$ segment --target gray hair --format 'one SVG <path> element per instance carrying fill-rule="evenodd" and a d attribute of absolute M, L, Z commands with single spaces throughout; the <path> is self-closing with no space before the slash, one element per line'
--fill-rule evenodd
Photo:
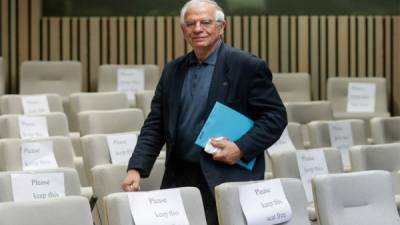
<path fill-rule="evenodd" d="M 182 26 L 185 22 L 185 17 L 186 13 L 189 8 L 206 4 L 213 6 L 215 9 L 215 21 L 218 22 L 225 22 L 225 16 L 223 11 L 222 10 L 222 9 L 215 1 L 211 0 L 189 0 L 182 8 L 180 14 L 180 22 Z"/>

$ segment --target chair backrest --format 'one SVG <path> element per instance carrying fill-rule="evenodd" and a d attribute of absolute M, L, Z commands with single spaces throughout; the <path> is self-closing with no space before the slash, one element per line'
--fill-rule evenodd
<path fill-rule="evenodd" d="M 271 164 L 274 177 L 279 178 L 296 178 L 300 179 L 300 174 L 297 160 L 296 151 L 281 151 L 283 152 L 278 152 L 271 154 Z M 323 152 L 326 160 L 328 171 L 330 173 L 340 173 L 344 170 L 342 162 L 341 155 L 340 151 L 334 148 L 323 148 Z"/>
<path fill-rule="evenodd" d="M 94 134 L 90 135 L 87 135 L 81 138 L 83 157 L 83 162 L 86 171 L 89 176 L 89 178 L 92 182 L 92 178 L 90 170 L 94 167 L 98 165 L 107 164 L 112 164 L 110 153 L 107 141 L 107 134 Z M 137 134 L 137 132 L 129 132 L 123 134 Z"/>
<path fill-rule="evenodd" d="M 56 93 L 64 97 L 66 97 L 75 92 L 82 92 L 82 67 L 80 62 L 76 61 L 26 61 L 21 64 L 20 77 L 20 94 L 29 94 L 52 93 Z"/>
<path fill-rule="evenodd" d="M 6 81 L 7 83 L 6 74 L 6 70 L 5 63 L 2 57 L 0 57 L 0 94 L 5 94 L 6 92 Z"/>
<path fill-rule="evenodd" d="M 129 108 L 129 102 L 127 97 L 125 93 L 115 92 L 102 92 L 100 93 L 75 93 L 70 95 L 70 111 L 71 115 L 70 122 L 70 126 L 72 131 L 76 131 L 79 129 L 78 118 L 78 112 L 88 111 L 107 110 L 124 109 Z"/>
<path fill-rule="evenodd" d="M 145 90 L 155 90 L 155 89 L 160 77 L 159 67 L 156 65 L 147 64 L 143 65 L 102 65 L 99 67 L 98 82 L 98 92 L 111 91 L 117 91 L 117 77 L 118 69 L 144 69 L 145 75 Z"/>
<path fill-rule="evenodd" d="M 301 124 L 293 122 L 289 122 L 287 127 L 289 136 L 292 142 L 296 149 L 304 149 L 304 141 L 302 131 Z"/>
<path fill-rule="evenodd" d="M 310 148 L 328 147 L 332 146 L 331 143 L 330 136 L 329 123 L 334 122 L 346 122 L 350 123 L 352 131 L 353 145 L 363 145 L 368 144 L 368 139 L 365 130 L 365 125 L 363 120 L 357 119 L 349 119 L 351 120 L 331 121 L 314 121 L 307 124 L 309 134 L 310 142 Z"/>
<path fill-rule="evenodd" d="M 142 110 L 145 118 L 151 111 L 151 102 L 153 98 L 154 94 L 154 90 L 143 90 L 145 91 L 141 91 L 135 94 L 136 98 L 136 107 Z"/>
<path fill-rule="evenodd" d="M 86 198 L 78 196 L 70 196 L 66 197 L 53 199 L 48 199 L 40 201 L 32 201 L 11 203 L 11 202 L 0 204 L 0 225 L 50 225 L 93 225 L 93 222 L 90 210 L 89 202 Z"/>
<path fill-rule="evenodd" d="M 58 112 L 51 112 L 53 113 L 42 114 L 36 116 L 42 116 L 46 117 L 49 136 L 69 136 L 69 131 L 67 119 L 64 113 Z M 9 114 L 11 115 L 6 115 L 0 116 L 0 138 L 21 138 L 19 124 L 18 119 L 19 115 L 13 115 Z"/>
<path fill-rule="evenodd" d="M 381 224 L 400 225 L 400 219 L 397 211 L 392 188 L 390 174 L 385 171 L 364 171 L 362 172 L 322 175 L 313 178 L 312 183 L 315 202 L 319 224 L 324 225 L 352 225 L 356 224 L 371 225 Z"/>
<path fill-rule="evenodd" d="M 333 111 L 335 112 L 347 112 L 347 108 L 348 88 L 349 83 L 372 83 L 376 84 L 375 112 L 388 112 L 388 94 L 386 84 L 386 79 L 379 77 L 370 78 L 342 77 L 332 77 L 328 79 L 327 88 L 327 99 L 331 102 Z"/>
<path fill-rule="evenodd" d="M 310 75 L 310 74 L 306 73 L 273 73 L 273 82 L 278 91 L 280 96 L 284 102 L 312 101 L 311 100 Z"/>
<path fill-rule="evenodd" d="M 400 142 L 400 134 L 399 130 L 400 124 L 400 117 L 398 116 L 396 117 L 377 117 L 370 120 L 371 132 L 372 138 L 374 143 L 377 144 Z"/>
<path fill-rule="evenodd" d="M 119 110 L 97 111 L 85 111 L 78 113 L 79 125 L 79 131 L 82 137 L 89 134 L 104 134 L 119 133 L 136 131 L 140 130 L 144 122 L 143 114 L 140 109 L 117 109 Z"/>
<path fill-rule="evenodd" d="M 224 183 L 219 185 L 215 187 L 215 195 L 218 215 L 219 225 L 229 225 L 233 224 L 238 225 L 247 225 L 246 220 L 243 214 L 239 198 L 239 193 L 238 186 L 245 184 L 249 184 L 260 181 L 253 181 L 249 182 L 236 182 Z M 289 225 L 309 225 L 311 224 L 308 218 L 307 203 L 308 205 L 303 186 L 300 180 L 291 178 L 284 178 L 280 179 L 284 192 L 292 210 L 292 218 L 290 221 L 280 224 Z"/>
<path fill-rule="evenodd" d="M 128 198 L 128 193 L 114 193 L 109 195 L 104 198 L 105 204 L 105 208 L 107 216 L 106 220 L 106 224 L 111 225 L 135 225 L 131 213 Z M 194 187 L 180 187 L 179 190 L 182 198 L 183 204 L 188 220 L 191 225 L 206 225 L 205 215 L 203 207 L 203 203 L 201 197 L 200 191 Z"/>
<path fill-rule="evenodd" d="M 111 193 L 122 192 L 121 186 L 122 182 L 126 175 L 126 165 L 119 165 L 106 164 L 102 165 L 99 165 L 92 168 L 91 171 L 93 178 L 93 189 L 94 195 L 98 196 L 98 201 L 97 205 L 99 208 L 99 213 L 102 221 L 105 221 L 105 214 L 103 205 L 103 198 Z M 141 179 L 140 187 L 142 191 L 156 190 L 160 188 L 162 179 L 164 172 L 165 167 L 164 164 L 164 160 L 156 160 L 150 175 L 148 178 Z"/>
<path fill-rule="evenodd" d="M 306 124 L 312 121 L 325 120 L 333 120 L 333 114 L 330 102 L 324 101 L 313 101 L 311 102 L 295 102 L 285 103 L 287 111 L 288 121 L 291 122 L 296 122 L 302 124 Z"/>
<path fill-rule="evenodd" d="M 8 171 L 0 172 L 0 187 L 1 191 L 0 198 L 0 202 L 14 201 L 13 194 L 11 179 L 11 174 L 29 174 L 52 173 L 64 173 L 65 196 L 77 195 L 75 196 L 81 195 L 81 186 L 78 174 L 76 170 L 72 168 L 55 168 L 57 169 L 52 169 L 33 171 Z"/>
<path fill-rule="evenodd" d="M 13 95 L 5 95 L 0 97 L 0 104 L 1 114 L 24 114 L 24 111 L 22 103 L 22 99 L 25 95 L 17 95 L 11 94 Z M 64 112 L 63 103 L 62 98 L 57 94 L 44 94 L 47 98 L 50 113 L 51 112 Z"/>
<path fill-rule="evenodd" d="M 32 140 L 12 139 L 0 139 L 0 171 L 18 171 L 23 169 L 21 158 L 21 147 L 22 143 L 27 143 L 39 141 L 51 141 L 53 144 L 53 150 L 56 161 L 59 167 L 64 167 L 75 168 L 74 163 L 74 158 L 73 147 L 70 138 L 61 136 L 54 136 L 49 138 Z"/>

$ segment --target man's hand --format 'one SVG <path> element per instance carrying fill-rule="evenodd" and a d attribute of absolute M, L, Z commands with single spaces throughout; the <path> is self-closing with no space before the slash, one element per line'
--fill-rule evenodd
<path fill-rule="evenodd" d="M 139 182 L 140 184 L 140 175 L 138 171 L 136 170 L 129 170 L 126 177 L 125 178 L 122 183 L 121 188 L 126 192 L 130 192 L 139 191 L 140 189 Z"/>
<path fill-rule="evenodd" d="M 223 162 L 229 165 L 234 165 L 241 158 L 243 154 L 235 143 L 230 141 L 226 139 L 216 141 L 218 140 L 213 139 L 212 141 L 211 139 L 211 143 L 213 146 L 221 149 L 221 151 L 217 152 L 213 157 L 214 160 Z"/>

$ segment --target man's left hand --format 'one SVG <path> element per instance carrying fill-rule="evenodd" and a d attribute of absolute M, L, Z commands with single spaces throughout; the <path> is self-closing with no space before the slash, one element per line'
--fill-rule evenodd
<path fill-rule="evenodd" d="M 213 139 L 210 143 L 214 146 L 222 150 L 218 152 L 213 156 L 214 160 L 223 162 L 229 165 L 234 165 L 241 158 L 243 154 L 242 152 L 235 143 L 230 141 L 226 139 L 218 140 Z"/>

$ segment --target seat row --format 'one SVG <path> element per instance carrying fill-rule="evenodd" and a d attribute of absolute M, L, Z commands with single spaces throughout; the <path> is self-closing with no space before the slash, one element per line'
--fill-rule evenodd
<path fill-rule="evenodd" d="M 392 189 L 392 182 L 388 173 L 384 171 L 365 171 L 356 173 L 323 175 L 313 178 L 312 182 L 319 225 L 351 225 L 355 224 L 372 225 L 378 224 L 393 225 L 400 225 L 400 219 L 396 209 L 394 200 L 391 195 Z M 272 181 L 244 182 L 222 184 L 216 187 L 215 191 L 219 224 L 224 225 L 245 225 L 247 220 L 263 221 L 267 220 L 281 224 L 292 225 L 311 225 L 307 215 L 307 202 L 302 184 L 298 179 L 284 178 Z M 166 225 L 169 221 L 179 222 L 186 221 L 193 225 L 206 225 L 204 210 L 199 190 L 193 187 L 182 187 L 173 189 L 161 190 L 159 195 L 155 192 L 135 193 L 114 193 L 104 198 L 104 204 L 107 214 L 104 224 L 113 225 L 142 225 L 139 221 L 143 220 L 143 216 L 147 216 L 146 221 L 164 221 Z M 66 197 L 36 201 L 6 202 L 0 203 L 0 224 L 37 225 L 51 225 L 55 224 L 64 225 L 92 225 L 89 203 L 87 199 L 70 194 Z M 244 190 L 256 187 L 271 187 L 267 185 L 273 182 L 281 185 L 276 189 L 282 192 L 283 196 L 271 196 L 276 202 L 289 206 L 289 210 L 275 209 L 272 204 L 252 215 L 246 213 L 249 206 L 244 204 L 241 199 L 245 192 Z M 162 209 L 149 207 L 147 202 L 141 201 L 138 196 L 144 194 L 148 196 L 162 196 L 169 199 L 178 199 L 176 204 L 164 204 L 168 207 L 172 207 L 184 215 L 179 220 L 172 218 L 174 214 L 169 214 L 161 220 L 154 215 Z M 250 203 L 251 211 L 261 207 L 259 201 L 267 201 L 260 195 L 254 203 Z M 149 208 L 156 211 L 142 216 L 137 210 L 138 205 L 144 208 Z M 272 212 L 276 213 L 275 217 L 269 216 Z M 278 219 L 276 215 L 282 216 Z M 179 209 L 180 204 L 183 208 Z"/>

